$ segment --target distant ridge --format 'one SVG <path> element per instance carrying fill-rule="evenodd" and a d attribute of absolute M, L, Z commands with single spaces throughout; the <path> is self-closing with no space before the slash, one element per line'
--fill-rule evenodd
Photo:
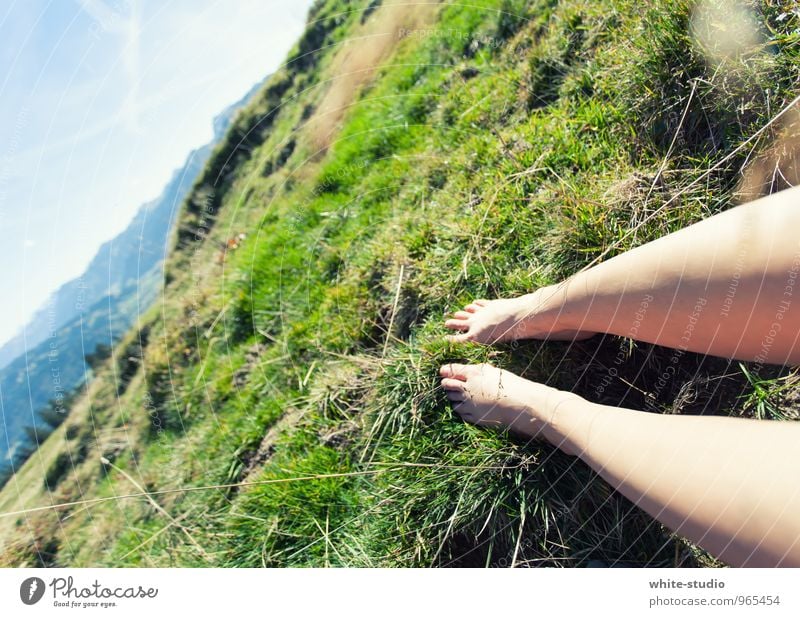
<path fill-rule="evenodd" d="M 206 164 L 216 144 L 224 137 L 237 111 L 248 102 L 263 84 L 263 80 L 256 84 L 239 100 L 225 109 L 213 119 L 214 136 L 211 142 L 189 153 L 183 166 L 175 172 L 158 198 L 143 205 L 124 231 L 101 246 L 85 271 L 56 290 L 19 333 L 0 349 L 0 461 L 10 457 L 17 464 L 33 446 L 25 435 L 25 427 L 33 427 L 41 423 L 38 413 L 52 401 L 60 399 L 82 383 L 87 377 L 86 355 L 94 352 L 98 345 L 110 346 L 128 330 L 139 315 L 150 307 L 157 297 L 162 278 L 163 261 L 168 249 L 174 223 L 183 201 Z"/>

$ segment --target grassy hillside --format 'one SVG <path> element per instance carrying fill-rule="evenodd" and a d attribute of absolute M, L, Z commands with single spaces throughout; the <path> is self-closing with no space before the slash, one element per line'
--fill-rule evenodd
<path fill-rule="evenodd" d="M 798 16 L 756 3 L 763 41 L 725 57 L 709 36 L 693 37 L 689 3 L 677 0 L 642 3 L 631 0 L 491 0 L 411 6 L 320 0 L 291 56 L 236 121 L 185 203 L 166 270 L 163 299 L 124 339 L 60 428 L 0 494 L 0 561 L 5 564 L 187 566 L 584 566 L 596 561 L 642 565 L 715 565 L 706 554 L 672 535 L 598 479 L 585 465 L 543 444 L 526 445 L 462 423 L 452 414 L 437 384 L 436 368 L 448 359 L 485 360 L 597 401 L 666 413 L 718 413 L 786 420 L 797 418 L 796 374 L 683 354 L 614 337 L 598 337 L 576 344 L 524 342 L 494 349 L 445 343 L 442 317 L 471 298 L 520 294 L 735 204 L 740 198 L 781 187 L 793 168 L 794 149 L 781 139 L 796 118 L 788 112 L 767 125 L 793 98 L 800 75 Z M 713 21 L 693 28 L 717 34 L 725 26 Z"/>

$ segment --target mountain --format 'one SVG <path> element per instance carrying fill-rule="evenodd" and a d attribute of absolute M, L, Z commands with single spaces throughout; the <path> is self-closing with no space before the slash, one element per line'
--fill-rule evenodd
<path fill-rule="evenodd" d="M 23 331 L 0 348 L 0 402 L 4 422 L 0 426 L 0 460 L 9 457 L 17 462 L 33 445 L 26 435 L 26 427 L 42 427 L 41 411 L 51 403 L 63 412 L 60 401 L 86 380 L 91 372 L 84 359 L 100 345 L 100 351 L 111 347 L 151 305 L 157 296 L 162 282 L 162 267 L 180 206 L 205 166 L 216 144 L 223 138 L 238 110 L 248 102 L 261 86 L 262 82 L 253 86 L 247 94 L 216 116 L 213 121 L 214 136 L 211 142 L 191 152 L 182 167 L 175 172 L 158 198 L 142 206 L 124 231 L 101 246 L 82 275 L 62 285 L 34 315 Z"/>
<path fill-rule="evenodd" d="M 254 85 L 247 94 L 224 110 L 213 119 L 214 136 L 211 142 L 191 152 L 183 166 L 175 172 L 162 193 L 158 198 L 142 206 L 132 222 L 116 237 L 102 245 L 84 272 L 78 277 L 64 284 L 55 291 L 42 307 L 38 309 L 19 333 L 0 347 L 0 370 L 50 337 L 54 331 L 82 316 L 98 302 L 107 297 L 120 297 L 128 295 L 136 285 L 137 281 L 163 260 L 173 221 L 183 199 L 205 165 L 215 144 L 222 139 L 236 112 L 251 98 L 264 81 Z"/>

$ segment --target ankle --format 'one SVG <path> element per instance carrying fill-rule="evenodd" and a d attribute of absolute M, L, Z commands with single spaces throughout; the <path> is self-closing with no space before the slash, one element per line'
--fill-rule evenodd
<path fill-rule="evenodd" d="M 547 437 L 550 442 L 566 453 L 572 455 L 578 455 L 587 448 L 591 424 L 597 412 L 594 405 L 574 393 L 561 391 L 557 391 L 557 394 L 548 400 L 547 429 Z"/>
<path fill-rule="evenodd" d="M 520 298 L 520 321 L 530 325 L 539 331 L 555 331 L 572 329 L 566 318 L 568 314 L 566 310 L 566 287 L 561 283 L 540 288 Z"/>

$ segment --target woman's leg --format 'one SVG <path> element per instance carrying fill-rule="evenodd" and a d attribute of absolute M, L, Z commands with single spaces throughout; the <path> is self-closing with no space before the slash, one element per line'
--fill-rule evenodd
<path fill-rule="evenodd" d="M 800 363 L 800 282 L 800 186 L 732 209 L 613 258 L 558 284 L 519 298 L 491 301 L 477 300 L 445 323 L 448 328 L 461 331 L 453 340 L 489 343 L 518 338 L 546 338 L 569 339 L 605 332 L 690 351 L 766 363 Z"/>
<path fill-rule="evenodd" d="M 458 414 L 476 424 L 510 429 L 531 437 L 541 436 L 565 451 L 577 455 L 620 492 L 666 526 L 730 564 L 742 566 L 800 566 L 800 484 L 795 480 L 800 464 L 800 424 L 728 418 L 652 414 L 589 403 L 578 396 L 535 383 L 488 365 L 452 365 L 441 367 L 442 383 Z"/>

